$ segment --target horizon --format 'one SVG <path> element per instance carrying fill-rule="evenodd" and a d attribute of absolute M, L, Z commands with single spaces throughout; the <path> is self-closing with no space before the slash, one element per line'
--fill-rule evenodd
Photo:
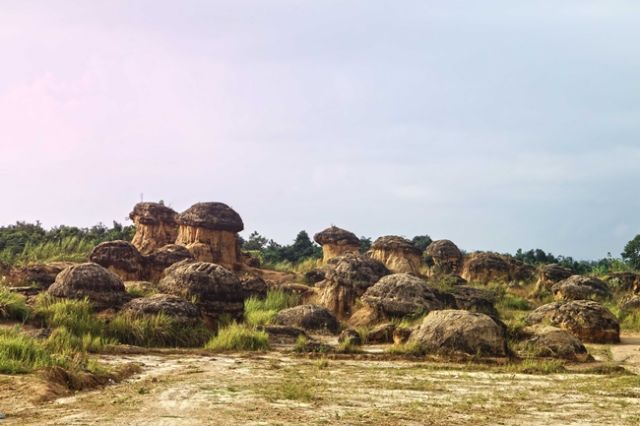
<path fill-rule="evenodd" d="M 244 237 L 254 230 L 285 245 L 302 229 L 311 235 L 333 224 L 362 236 L 400 235 L 450 239 L 462 249 L 506 253 L 537 248 L 559 255 L 591 260 L 620 255 L 626 243 L 640 232 L 640 200 L 636 195 L 640 180 L 640 82 L 637 77 L 640 61 L 638 3 L 581 1 L 516 4 L 504 0 L 491 3 L 411 1 L 394 8 L 380 1 L 340 3 L 314 3 L 275 1 L 267 5 L 256 0 L 239 3 L 185 1 L 178 8 L 166 2 L 113 2 L 102 4 L 7 2 L 0 17 L 0 42 L 5 64 L 0 73 L 0 192 L 3 198 L 0 226 L 39 220 L 46 227 L 123 223 L 136 201 L 162 199 L 179 213 L 199 201 L 221 201 L 233 207 L 245 221 Z"/>

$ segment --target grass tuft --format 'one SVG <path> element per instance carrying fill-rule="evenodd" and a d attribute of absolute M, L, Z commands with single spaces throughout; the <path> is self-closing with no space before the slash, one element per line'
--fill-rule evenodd
<path fill-rule="evenodd" d="M 234 322 L 223 328 L 221 328 L 216 336 L 209 340 L 204 348 L 219 352 L 230 351 L 260 351 L 269 349 L 268 334 L 264 331 L 258 331 L 255 327 L 244 324 L 239 324 Z"/>
<path fill-rule="evenodd" d="M 29 309 L 26 304 L 26 297 L 20 294 L 12 292 L 5 288 L 0 287 L 0 319 L 14 320 L 25 321 L 29 315 Z"/>
<path fill-rule="evenodd" d="M 255 297 L 251 297 L 245 301 L 244 309 L 245 323 L 255 326 L 268 324 L 272 322 L 279 311 L 299 304 L 299 296 L 286 293 L 280 290 L 272 290 L 267 293 L 266 298 L 262 299 Z"/>

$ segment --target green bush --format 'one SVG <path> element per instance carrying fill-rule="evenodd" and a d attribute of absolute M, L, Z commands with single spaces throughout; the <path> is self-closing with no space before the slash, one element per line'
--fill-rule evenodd
<path fill-rule="evenodd" d="M 219 330 L 218 334 L 205 345 L 205 348 L 218 352 L 231 351 L 250 351 L 265 350 L 269 349 L 268 334 L 264 331 L 259 331 L 254 327 L 242 324 L 238 324 L 234 322 L 226 327 Z"/>
<path fill-rule="evenodd" d="M 0 319 L 18 320 L 22 321 L 26 320 L 29 315 L 29 310 L 26 304 L 26 299 L 23 295 L 12 292 L 5 288 L 0 287 Z"/>

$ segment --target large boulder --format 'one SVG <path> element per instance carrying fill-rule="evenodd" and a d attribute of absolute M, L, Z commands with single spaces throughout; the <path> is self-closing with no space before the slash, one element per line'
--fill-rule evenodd
<path fill-rule="evenodd" d="M 566 330 L 584 342 L 597 343 L 618 343 L 620 339 L 620 328 L 618 320 L 610 311 L 597 302 L 588 300 L 576 300 L 567 302 L 555 302 L 544 305 L 531 312 L 526 318 L 526 322 L 531 325 L 538 324 L 549 324 Z"/>
<path fill-rule="evenodd" d="M 281 325 L 299 327 L 305 330 L 320 332 L 329 332 L 335 334 L 339 331 L 339 325 L 334 315 L 330 311 L 323 307 L 318 305 L 307 304 L 297 306 L 280 311 L 275 318 L 275 323 Z"/>
<path fill-rule="evenodd" d="M 640 274 L 632 272 L 619 272 L 615 273 L 611 273 L 607 275 L 602 279 L 607 282 L 612 290 L 618 292 L 631 292 L 636 294 L 640 293 Z"/>
<path fill-rule="evenodd" d="M 49 262 L 51 263 L 37 264 L 32 264 L 15 268 L 8 272 L 7 277 L 7 281 L 14 285 L 33 285 L 41 289 L 47 289 L 56 279 L 57 275 L 65 269 L 74 264 L 69 262 Z"/>
<path fill-rule="evenodd" d="M 264 279 L 257 275 L 245 272 L 239 275 L 241 291 L 244 293 L 244 298 L 246 299 L 252 297 L 265 298 L 269 289 L 268 285 Z"/>
<path fill-rule="evenodd" d="M 464 259 L 462 253 L 456 245 L 451 240 L 438 240 L 433 242 L 425 249 L 425 256 L 430 262 L 432 264 L 431 269 L 432 274 L 457 274 L 461 271 Z"/>
<path fill-rule="evenodd" d="M 353 254 L 342 255 L 329 260 L 325 269 L 325 279 L 316 285 L 319 289 L 319 302 L 341 318 L 345 318 L 350 315 L 356 299 L 363 295 L 365 291 L 382 277 L 389 274 L 387 268 L 379 262 L 364 256 Z"/>
<path fill-rule="evenodd" d="M 525 333 L 530 335 L 528 339 L 524 342 L 527 350 L 535 356 L 565 359 L 573 361 L 584 362 L 590 359 L 587 349 L 580 340 L 565 330 L 557 327 L 541 325 L 536 327 L 529 327 L 525 329 Z"/>
<path fill-rule="evenodd" d="M 486 314 L 494 319 L 499 319 L 499 313 L 495 307 L 496 295 L 491 291 L 463 285 L 454 287 L 446 292 L 445 296 L 441 299 L 445 305 L 457 309 Z M 446 303 L 450 296 L 453 298 L 454 304 Z"/>
<path fill-rule="evenodd" d="M 398 273 L 406 273 L 419 274 L 422 260 L 421 251 L 408 239 L 398 236 L 384 236 L 375 240 L 367 254 L 373 259 L 383 263 L 391 272 Z"/>
<path fill-rule="evenodd" d="M 487 315 L 460 310 L 441 310 L 430 312 L 418 327 L 414 329 L 409 338 L 409 343 L 419 344 L 422 349 L 429 353 L 452 354 L 459 353 L 473 355 L 506 356 L 508 352 L 504 330 L 492 319 Z"/>
<path fill-rule="evenodd" d="M 98 244 L 92 251 L 89 256 L 90 261 L 96 263 L 113 272 L 117 275 L 124 281 L 134 281 L 146 279 L 145 261 L 143 257 L 134 245 L 124 240 L 118 240 L 114 241 L 109 241 Z"/>
<path fill-rule="evenodd" d="M 485 284 L 492 282 L 510 282 L 510 264 L 504 257 L 493 253 L 485 252 L 475 252 L 466 257 L 461 275 L 466 280 L 472 282 L 477 282 Z"/>
<path fill-rule="evenodd" d="M 377 310 L 386 317 L 416 317 L 434 310 L 443 309 L 443 303 L 439 300 L 434 292 L 427 284 L 424 280 L 406 273 L 398 273 L 382 277 L 376 284 L 367 289 L 362 298 L 362 302 Z"/>
<path fill-rule="evenodd" d="M 573 275 L 573 271 L 570 269 L 558 264 L 548 264 L 540 267 L 538 281 L 536 287 L 541 290 L 546 289 L 550 290 L 553 285 L 568 278 Z"/>
<path fill-rule="evenodd" d="M 164 314 L 177 320 L 185 324 L 194 324 L 198 322 L 200 318 L 200 312 L 197 306 L 193 303 L 177 296 L 165 294 L 156 294 L 151 296 L 133 299 L 123 306 L 122 311 L 137 316 Z"/>
<path fill-rule="evenodd" d="M 607 284 L 603 281 L 597 278 L 577 275 L 574 275 L 553 285 L 551 290 L 556 300 L 570 300 L 603 299 L 610 296 L 610 292 Z"/>
<path fill-rule="evenodd" d="M 190 300 L 194 299 L 204 316 L 215 322 L 224 314 L 236 319 L 242 318 L 245 298 L 238 277 L 226 268 L 213 263 L 184 261 L 173 265 L 166 270 L 166 274 L 159 283 L 158 287 L 163 293 L 172 294 Z"/>
<path fill-rule="evenodd" d="M 48 288 L 47 292 L 53 296 L 62 298 L 75 299 L 82 299 L 87 298 L 97 310 L 112 308 L 118 308 L 128 299 L 123 282 L 114 273 L 95 263 L 82 263 L 84 264 L 73 265 L 68 267 L 58 274 L 54 283 Z"/>
<path fill-rule="evenodd" d="M 184 261 L 195 261 L 195 258 L 187 248 L 183 246 L 175 244 L 169 244 L 151 251 L 145 258 L 148 274 L 148 279 L 153 282 L 157 282 L 163 277 L 165 269 L 172 265 Z"/>

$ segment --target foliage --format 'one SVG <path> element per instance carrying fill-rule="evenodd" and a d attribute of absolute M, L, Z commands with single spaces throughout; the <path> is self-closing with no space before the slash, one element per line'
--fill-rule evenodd
<path fill-rule="evenodd" d="M 172 317 L 162 314 L 139 316 L 135 316 L 130 313 L 118 313 L 106 326 L 105 334 L 121 343 L 146 347 L 200 347 L 211 338 L 211 332 L 202 325 L 195 326 L 186 324 Z"/>
<path fill-rule="evenodd" d="M 266 238 L 256 232 L 252 232 L 247 240 L 243 242 L 242 249 L 246 251 L 257 252 L 259 257 L 267 264 L 276 264 L 280 262 L 289 262 L 294 264 L 306 259 L 319 259 L 322 255 L 322 249 L 311 240 L 307 232 L 303 230 L 298 233 L 294 241 L 291 245 L 281 245 L 274 241 Z"/>
<path fill-rule="evenodd" d="M 271 323 L 279 311 L 293 306 L 297 305 L 299 301 L 299 296 L 286 293 L 280 290 L 272 290 L 267 293 L 266 298 L 262 299 L 256 297 L 252 297 L 246 300 L 244 306 L 245 323 L 252 325 L 262 325 Z"/>
<path fill-rule="evenodd" d="M 412 243 L 422 252 L 424 252 L 428 246 L 432 243 L 432 238 L 428 235 L 425 235 L 421 236 L 416 236 L 412 239 Z"/>
<path fill-rule="evenodd" d="M 624 250 L 621 255 L 624 260 L 628 262 L 629 265 L 635 269 L 640 269 L 640 235 L 637 235 L 625 245 Z"/>
<path fill-rule="evenodd" d="M 64 327 L 70 332 L 77 336 L 82 336 L 89 334 L 95 336 L 100 335 L 104 327 L 104 323 L 93 315 L 91 304 L 87 299 L 80 300 L 66 299 L 59 299 L 51 296 L 45 293 L 41 293 L 37 297 L 33 312 L 35 320 L 50 328 Z"/>
<path fill-rule="evenodd" d="M 360 253 L 365 253 L 371 248 L 372 244 L 372 240 L 371 238 L 362 236 L 361 238 L 360 236 Z"/>
<path fill-rule="evenodd" d="M 609 253 L 607 257 L 601 259 L 588 261 L 584 260 L 579 261 L 569 256 L 557 256 L 540 249 L 534 249 L 526 251 L 518 249 L 513 257 L 517 260 L 533 265 L 538 265 L 556 263 L 566 267 L 572 270 L 577 274 L 594 274 L 599 275 L 616 272 L 628 271 L 632 265 L 630 261 L 626 264 L 619 259 L 615 259 Z M 638 242 L 639 246 L 638 249 L 640 252 L 640 237 Z"/>
<path fill-rule="evenodd" d="M 12 329 L 0 329 L 0 373 L 7 374 L 12 374 L 27 373 L 35 369 L 57 365 L 66 366 L 67 362 L 64 358 L 56 357 L 46 348 L 44 344 L 34 338 L 20 332 L 19 328 Z"/>
<path fill-rule="evenodd" d="M 0 287 L 0 319 L 5 319 L 18 320 L 22 321 L 26 320 L 29 314 L 29 310 L 26 304 L 26 298 L 22 295 L 10 291 L 6 288 Z"/>
<path fill-rule="evenodd" d="M 205 348 L 218 352 L 231 351 L 253 351 L 266 350 L 269 348 L 268 335 L 265 331 L 261 331 L 252 326 L 244 324 L 239 324 L 234 322 L 219 330 L 218 334 L 205 345 Z"/>

